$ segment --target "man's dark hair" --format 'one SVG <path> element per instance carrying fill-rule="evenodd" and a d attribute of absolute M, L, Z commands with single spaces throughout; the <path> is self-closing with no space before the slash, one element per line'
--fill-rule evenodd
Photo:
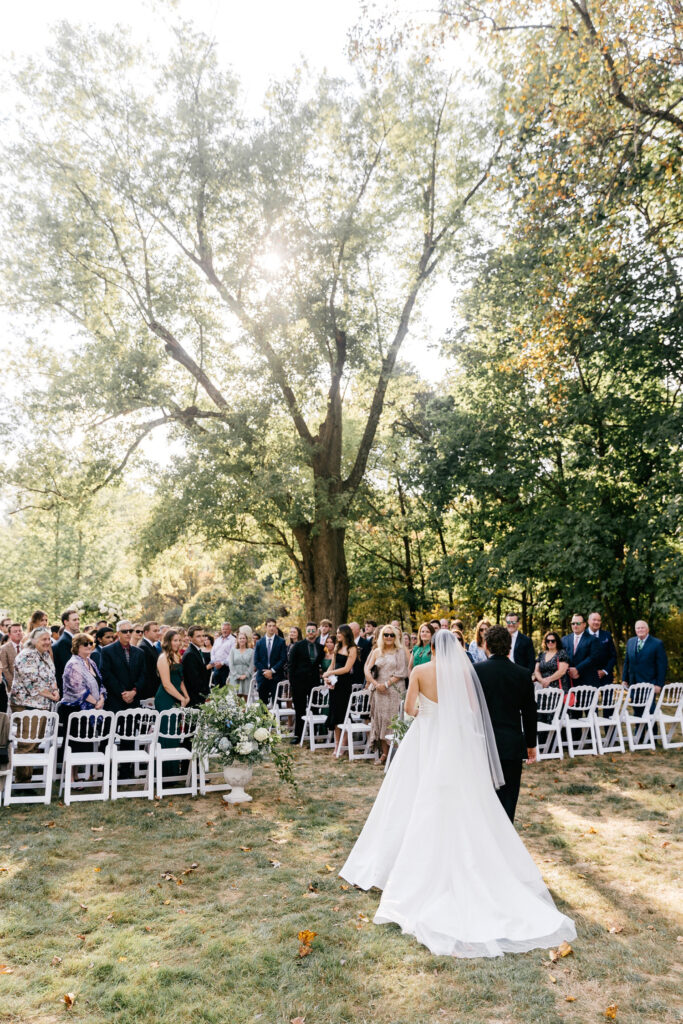
<path fill-rule="evenodd" d="M 377 626 L 377 622 L 372 620 L 366 619 L 364 623 L 364 627 L 370 625 L 374 630 Z"/>
<path fill-rule="evenodd" d="M 437 631 L 441 628 L 441 624 L 439 619 L 433 619 L 429 621 L 431 625 L 436 626 Z"/>
<path fill-rule="evenodd" d="M 188 637 L 192 638 L 196 632 L 203 631 L 204 627 L 200 625 L 195 624 L 191 626 L 187 631 Z"/>
<path fill-rule="evenodd" d="M 159 625 L 156 620 L 151 620 L 144 623 L 142 627 L 143 634 L 147 633 L 151 627 Z"/>
<path fill-rule="evenodd" d="M 586 621 L 585 616 L 580 612 L 573 612 L 571 616 L 571 618 L 572 618 L 576 617 L 581 619 L 582 621 Z"/>
<path fill-rule="evenodd" d="M 50 627 L 50 631 L 53 636 L 55 635 L 59 635 L 60 631 L 60 626 L 55 624 Z"/>
<path fill-rule="evenodd" d="M 491 655 L 507 657 L 511 648 L 511 638 L 509 633 L 505 627 L 500 625 L 492 625 L 486 634 L 485 643 Z"/>
<path fill-rule="evenodd" d="M 520 618 L 519 612 L 512 610 L 507 612 L 506 612 L 505 616 L 506 620 L 509 617 L 514 617 L 518 622 Z"/>
<path fill-rule="evenodd" d="M 266 626 L 270 623 L 272 623 L 277 625 L 277 620 L 274 618 L 270 617 L 265 620 L 265 624 Z"/>
<path fill-rule="evenodd" d="M 74 608 L 70 608 L 61 613 L 61 622 L 63 626 L 69 617 L 78 610 Z"/>
<path fill-rule="evenodd" d="M 308 629 L 310 627 L 317 629 L 317 623 L 310 621 L 306 623 L 306 627 L 304 628 Z"/>

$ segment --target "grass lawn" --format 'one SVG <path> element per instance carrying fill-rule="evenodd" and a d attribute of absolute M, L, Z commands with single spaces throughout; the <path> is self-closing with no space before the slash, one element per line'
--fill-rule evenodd
<path fill-rule="evenodd" d="M 681 1019 L 681 976 L 680 853 L 675 834 L 681 794 L 679 751 L 546 762 L 525 771 L 517 823 L 559 906 L 576 919 L 578 934 L 573 954 L 551 964 L 546 951 L 477 962 L 433 956 L 394 926 L 375 927 L 371 921 L 379 896 L 342 885 L 337 873 L 365 818 L 381 780 L 381 771 L 368 763 L 335 763 L 329 752 L 296 752 L 299 796 L 276 785 L 272 766 L 257 768 L 251 788 L 255 801 L 244 810 L 224 806 L 220 794 L 147 801 L 0 808 L 0 1005 L 0 1021 L 44 1024 L 69 1018 L 89 1024 L 186 1024 L 284 1024 L 299 1016 L 309 1024 L 426 1024 L 430 1022 L 517 1024 L 604 1021 L 606 1008 L 618 1004 L 616 1021 L 668 1024 Z M 298 931 L 316 931 L 312 954 L 299 959 Z M 75 993 L 75 1005 L 67 1011 L 63 994 Z"/>

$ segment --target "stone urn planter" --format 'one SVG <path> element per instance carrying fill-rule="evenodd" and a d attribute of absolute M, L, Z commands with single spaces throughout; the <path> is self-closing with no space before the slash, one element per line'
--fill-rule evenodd
<path fill-rule="evenodd" d="M 246 802 L 251 802 L 253 798 L 246 792 L 244 788 L 251 781 L 253 774 L 253 766 L 249 764 L 236 763 L 225 766 L 223 770 L 226 783 L 231 787 L 231 791 L 223 795 L 223 800 L 228 803 L 232 804 Z"/>

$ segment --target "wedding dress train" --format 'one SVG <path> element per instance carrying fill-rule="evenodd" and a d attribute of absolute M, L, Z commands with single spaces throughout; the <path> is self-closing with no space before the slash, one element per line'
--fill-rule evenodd
<path fill-rule="evenodd" d="M 572 921 L 557 910 L 538 870 L 499 801 L 491 778 L 497 775 L 491 761 L 490 721 L 481 695 L 458 642 L 440 630 L 436 643 L 437 703 L 420 693 L 419 713 L 399 747 L 362 832 L 339 875 L 363 889 L 374 887 L 384 890 L 374 920 L 377 924 L 394 922 L 436 954 L 463 957 L 488 957 L 556 945 L 577 935 Z"/>

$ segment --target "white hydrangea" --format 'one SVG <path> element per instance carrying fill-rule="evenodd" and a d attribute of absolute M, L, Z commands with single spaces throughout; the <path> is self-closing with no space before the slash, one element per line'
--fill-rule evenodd
<path fill-rule="evenodd" d="M 220 739 L 218 745 L 219 749 L 223 752 L 229 752 L 231 748 L 231 744 L 229 740 L 225 737 Z"/>
<path fill-rule="evenodd" d="M 251 753 L 254 748 L 254 744 L 250 741 L 243 741 L 237 744 L 236 749 L 238 755 L 245 756 Z"/>
<path fill-rule="evenodd" d="M 254 739 L 260 743 L 264 742 L 268 739 L 269 733 L 267 729 L 263 727 L 260 727 L 254 731 Z"/>

